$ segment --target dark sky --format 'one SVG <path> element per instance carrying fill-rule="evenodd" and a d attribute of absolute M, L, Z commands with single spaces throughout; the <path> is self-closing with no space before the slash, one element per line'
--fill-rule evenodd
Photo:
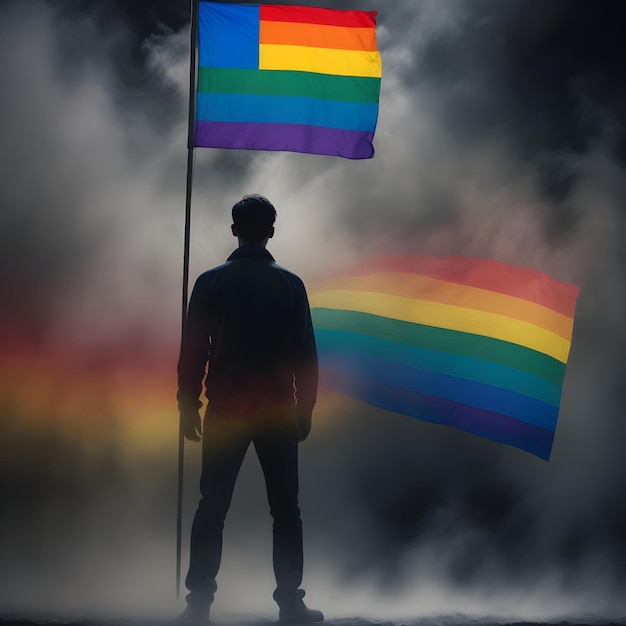
<path fill-rule="evenodd" d="M 375 159 L 359 163 L 301 154 L 200 150 L 196 153 L 191 256 L 192 275 L 223 260 L 235 244 L 228 231 L 228 208 L 244 193 L 263 192 L 278 208 L 277 234 L 269 248 L 279 261 L 311 281 L 321 273 L 374 251 L 477 255 L 535 268 L 582 287 L 552 460 L 548 464 L 522 452 L 446 428 L 418 422 L 335 397 L 324 397 L 317 410 L 315 430 L 302 449 L 302 506 L 306 531 L 308 598 L 334 616 L 407 617 L 454 612 L 527 618 L 626 615 L 625 382 L 626 230 L 625 226 L 626 96 L 622 55 L 626 5 L 622 1 L 548 0 L 371 0 L 357 4 L 321 2 L 317 5 L 378 10 L 378 37 L 384 67 Z M 0 610 L 129 613 L 173 612 L 176 419 L 173 391 L 179 326 L 188 85 L 188 1 L 4 1 L 0 6 L 0 99 L 2 184 L 0 188 L 1 379 L 0 386 L 0 552 L 2 559 Z M 218 600 L 221 611 L 272 614 L 269 521 L 258 467 L 248 458 L 229 518 Z M 188 447 L 186 522 L 195 507 L 198 453 Z"/>

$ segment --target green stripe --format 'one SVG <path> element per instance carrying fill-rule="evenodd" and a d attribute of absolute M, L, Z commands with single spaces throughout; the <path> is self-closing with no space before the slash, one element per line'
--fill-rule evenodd
<path fill-rule="evenodd" d="M 371 359 L 381 362 L 380 367 L 386 368 L 399 365 L 413 369 L 418 377 L 426 373 L 435 374 L 459 380 L 469 381 L 514 392 L 553 406 L 558 407 L 560 402 L 562 387 L 549 382 L 542 378 L 517 369 L 483 359 L 471 358 L 438 350 L 432 350 L 358 333 L 318 328 L 314 330 L 321 362 L 333 362 L 334 355 Z"/>
<path fill-rule="evenodd" d="M 321 329 L 340 330 L 367 335 L 401 343 L 416 347 L 447 352 L 451 354 L 484 360 L 520 370 L 544 379 L 558 386 L 562 386 L 566 365 L 547 355 L 519 345 L 483 336 L 402 321 L 359 312 L 319 308 L 313 308 L 312 313 L 314 326 Z"/>
<path fill-rule="evenodd" d="M 212 68 L 200 67 L 198 75 L 198 93 L 243 94 L 294 96 L 351 102 L 378 103 L 381 79 L 368 77 L 350 77 L 335 75 L 318 74 L 309 72 L 267 70 L 229 68 Z"/>

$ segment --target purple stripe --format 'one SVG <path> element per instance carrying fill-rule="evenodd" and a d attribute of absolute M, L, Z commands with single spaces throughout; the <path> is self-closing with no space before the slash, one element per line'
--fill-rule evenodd
<path fill-rule="evenodd" d="M 204 147 L 253 150 L 288 151 L 336 156 L 352 159 L 364 159 L 374 157 L 373 141 L 373 132 L 356 131 L 295 124 L 278 124 L 243 122 L 219 122 L 197 121 L 195 147 Z"/>
<path fill-rule="evenodd" d="M 549 460 L 554 437 L 554 432 L 542 428 L 510 417 L 447 400 L 392 387 L 324 368 L 320 372 L 320 383 L 326 387 L 381 408 L 430 422 L 448 425 L 491 440 L 513 446 L 531 453 L 545 460 Z"/>

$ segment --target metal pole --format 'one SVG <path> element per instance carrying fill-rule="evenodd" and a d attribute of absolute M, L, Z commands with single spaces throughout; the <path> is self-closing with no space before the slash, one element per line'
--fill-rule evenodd
<path fill-rule="evenodd" d="M 185 216 L 182 289 L 181 346 L 186 321 L 188 302 L 191 214 L 191 204 L 193 177 L 195 130 L 196 90 L 196 80 L 197 72 L 196 65 L 198 0 L 191 0 L 191 26 L 190 49 L 189 97 L 188 140 Z M 177 527 L 176 536 L 176 597 L 180 597 L 182 534 L 183 491 L 184 477 L 184 437 L 182 420 L 179 416 L 178 459 Z"/>

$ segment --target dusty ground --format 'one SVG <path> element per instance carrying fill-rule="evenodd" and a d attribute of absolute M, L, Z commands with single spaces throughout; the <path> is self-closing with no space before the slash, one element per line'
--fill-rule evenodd
<path fill-rule="evenodd" d="M 496 621 L 487 619 L 465 618 L 461 616 L 443 617 L 399 621 L 371 620 L 361 618 L 328 619 L 324 622 L 324 626 L 626 626 L 626 618 L 591 621 L 580 620 L 545 622 L 507 622 L 502 620 Z M 35 619 L 10 615 L 0 617 L 0 626 L 170 626 L 176 623 L 172 620 L 108 619 Z M 233 618 L 209 622 L 213 626 L 277 626 L 277 621 L 265 618 L 257 620 L 247 618 L 240 620 Z"/>

